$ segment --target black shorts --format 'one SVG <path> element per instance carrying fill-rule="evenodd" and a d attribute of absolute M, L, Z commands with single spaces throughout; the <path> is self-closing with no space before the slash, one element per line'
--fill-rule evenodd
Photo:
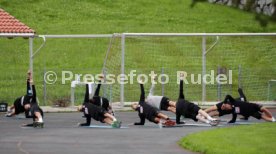
<path fill-rule="evenodd" d="M 256 112 L 251 115 L 251 116 L 259 120 L 263 117 L 262 116 L 261 112 Z"/>
<path fill-rule="evenodd" d="M 109 109 L 109 101 L 105 98 L 102 97 L 101 100 L 102 98 L 102 107 L 106 110 L 108 111 Z"/>
<path fill-rule="evenodd" d="M 35 114 L 37 112 L 39 112 L 41 114 L 42 118 L 44 117 L 43 110 L 37 105 L 39 104 L 34 103 L 36 104 L 32 104 L 30 110 L 30 115 L 31 113 L 30 117 L 32 117 L 35 122 L 36 117 L 37 118 Z"/>
<path fill-rule="evenodd" d="M 262 118 L 262 114 L 261 109 L 263 106 L 259 104 L 253 103 L 248 103 L 247 110 L 243 113 L 241 114 L 246 117 L 247 117 L 251 116 L 257 118 L 255 119 L 260 119 Z"/>
<path fill-rule="evenodd" d="M 151 122 L 157 123 L 155 121 L 155 119 L 157 116 L 159 112 L 155 110 L 152 110 L 147 117 L 147 119 Z"/>
<path fill-rule="evenodd" d="M 93 104 L 103 108 L 106 110 L 108 110 L 109 106 L 109 102 L 108 99 L 104 98 L 105 97 L 94 96 L 93 99 L 93 101 L 94 99 Z"/>
<path fill-rule="evenodd" d="M 24 97 L 23 104 L 24 105 L 31 103 L 33 98 L 30 96 L 25 95 Z"/>
<path fill-rule="evenodd" d="M 102 115 L 101 115 L 98 117 L 98 121 L 102 122 L 100 123 L 105 123 L 104 120 L 106 118 Z"/>
<path fill-rule="evenodd" d="M 250 115 L 251 116 L 255 118 L 260 120 L 262 118 L 262 114 L 261 109 L 263 106 L 259 104 L 251 103 L 250 106 L 250 108 L 249 112 L 251 112 Z"/>
<path fill-rule="evenodd" d="M 107 114 L 107 111 L 103 109 L 101 109 L 97 111 L 92 117 L 94 120 L 99 121 L 103 123 L 104 123 L 105 116 L 104 115 L 106 112 Z"/>
<path fill-rule="evenodd" d="M 197 113 L 193 112 L 188 112 L 186 113 L 185 113 L 184 117 L 187 118 L 191 119 L 195 121 L 198 121 L 198 119 L 196 118 L 198 114 L 198 111 Z"/>
<path fill-rule="evenodd" d="M 251 104 L 256 111 L 261 112 L 261 108 L 264 107 L 260 104 L 252 103 Z"/>
<path fill-rule="evenodd" d="M 188 107 L 187 108 L 184 116 L 187 118 L 190 118 L 194 120 L 194 121 L 198 121 L 199 120 L 195 117 L 198 115 L 198 112 L 201 108 L 197 105 L 193 103 L 189 103 Z"/>
<path fill-rule="evenodd" d="M 21 105 L 21 101 L 22 97 L 17 98 L 14 102 L 15 114 L 17 115 L 21 113 L 25 112 L 24 106 Z"/>
<path fill-rule="evenodd" d="M 162 97 L 160 105 L 160 109 L 163 110 L 168 111 L 169 103 L 169 99 L 166 97 Z"/>

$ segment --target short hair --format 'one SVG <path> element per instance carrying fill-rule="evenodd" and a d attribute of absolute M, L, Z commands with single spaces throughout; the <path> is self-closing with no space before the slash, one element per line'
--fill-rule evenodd
<path fill-rule="evenodd" d="M 224 99 L 223 104 L 227 104 L 232 105 L 234 101 L 235 101 L 231 95 L 228 95 L 225 97 L 225 101 Z"/>

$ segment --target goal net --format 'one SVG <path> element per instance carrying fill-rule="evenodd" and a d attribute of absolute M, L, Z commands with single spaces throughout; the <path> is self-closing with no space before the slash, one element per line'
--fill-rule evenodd
<path fill-rule="evenodd" d="M 267 101 L 267 81 L 276 76 L 276 54 L 275 33 L 270 36 L 265 35 L 239 34 L 186 34 L 142 34 L 136 33 L 130 34 L 114 35 L 108 49 L 104 63 L 104 70 L 106 74 L 112 74 L 116 76 L 122 73 L 129 75 L 131 71 L 136 73 L 132 84 L 130 81 L 124 84 L 117 83 L 108 85 L 108 94 L 113 102 L 138 102 L 140 95 L 140 88 L 137 82 L 137 75 L 142 74 L 149 75 L 153 70 L 158 77 L 162 74 L 166 74 L 169 78 L 169 83 L 163 83 L 157 82 L 154 95 L 163 95 L 168 97 L 172 100 L 177 100 L 179 91 L 179 86 L 177 83 L 177 71 L 185 71 L 187 74 L 187 82 L 184 86 L 184 90 L 185 96 L 188 100 L 200 103 L 221 101 L 226 94 L 231 94 L 235 97 L 238 97 L 237 87 L 242 87 L 249 101 Z M 144 83 L 146 94 L 150 91 L 151 82 Z M 220 74 L 220 83 L 215 81 Z M 161 77 L 161 81 L 165 81 L 164 77 Z"/>
<path fill-rule="evenodd" d="M 268 101 L 276 101 L 276 80 L 272 80 L 274 79 L 268 81 L 268 93 L 267 97 Z"/>

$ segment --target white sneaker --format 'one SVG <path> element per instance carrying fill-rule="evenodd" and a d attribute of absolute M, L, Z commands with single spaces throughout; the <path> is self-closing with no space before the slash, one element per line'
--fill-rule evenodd
<path fill-rule="evenodd" d="M 36 128 L 44 128 L 44 123 L 42 122 L 33 122 L 33 127 Z"/>
<path fill-rule="evenodd" d="M 8 108 L 7 113 L 12 113 L 12 111 L 13 110 L 9 109 Z"/>
<path fill-rule="evenodd" d="M 220 121 L 218 120 L 212 120 L 212 122 L 211 120 L 209 124 L 212 126 L 217 126 L 218 125 Z"/>
<path fill-rule="evenodd" d="M 159 128 L 162 129 L 163 127 L 162 120 L 160 120 L 158 124 Z"/>
<path fill-rule="evenodd" d="M 5 116 L 8 117 L 12 117 L 12 113 L 6 113 Z"/>

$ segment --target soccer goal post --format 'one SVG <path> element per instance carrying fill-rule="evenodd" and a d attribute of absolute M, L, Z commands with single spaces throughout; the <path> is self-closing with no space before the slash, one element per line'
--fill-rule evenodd
<path fill-rule="evenodd" d="M 267 100 L 270 101 L 276 101 L 276 80 L 272 80 L 274 79 L 268 81 L 268 91 Z"/>
<path fill-rule="evenodd" d="M 39 98 L 44 100 L 43 105 L 55 105 L 62 104 L 59 102 L 65 102 L 66 104 L 74 106 L 83 103 L 83 101 L 85 90 L 85 85 L 87 82 L 92 82 L 92 78 L 101 73 L 104 56 L 111 38 L 112 38 L 113 34 L 76 34 L 72 35 L 40 35 L 34 38 L 34 51 L 30 57 L 30 68 L 34 68 L 34 74 L 37 78 L 36 80 L 38 92 L 44 94 L 39 96 Z M 50 78 L 47 78 L 50 73 L 54 73 L 52 77 L 54 76 L 55 82 L 49 82 Z M 100 95 L 106 97 L 105 87 L 103 84 Z M 85 76 L 88 76 L 88 81 L 85 81 Z M 43 37 L 43 43 L 42 39 L 38 39 Z M 41 76 L 43 73 L 43 79 Z M 43 46 L 39 45 L 43 44 Z"/>
<path fill-rule="evenodd" d="M 123 84 L 112 84 L 112 100 L 120 102 L 122 106 L 126 102 L 138 102 L 140 94 L 139 84 L 136 79 L 139 74 L 148 74 L 153 71 L 160 76 L 161 81 L 164 81 L 164 75 L 169 76 L 169 82 L 165 84 L 163 83 L 157 83 L 155 90 L 155 95 L 164 95 L 168 97 L 172 100 L 177 100 L 179 91 L 177 80 L 177 71 L 183 71 L 187 73 L 187 82 L 184 86 L 184 90 L 186 98 L 197 103 L 202 104 L 221 101 L 226 94 L 231 94 L 236 97 L 238 96 L 237 90 L 241 85 L 249 99 L 253 101 L 261 101 L 267 99 L 267 81 L 276 75 L 275 51 L 276 51 L 275 39 L 276 33 L 125 33 L 114 35 L 108 50 L 104 64 L 104 69 L 107 74 L 115 74 L 113 75 L 126 74 L 119 80 L 126 82 L 129 78 L 130 73 L 135 73 L 136 77 L 133 83 L 128 82 Z M 152 83 L 146 83 L 144 86 L 147 94 Z M 221 83 L 216 82 L 217 80 L 222 81 L 223 78 L 225 82 Z"/>

